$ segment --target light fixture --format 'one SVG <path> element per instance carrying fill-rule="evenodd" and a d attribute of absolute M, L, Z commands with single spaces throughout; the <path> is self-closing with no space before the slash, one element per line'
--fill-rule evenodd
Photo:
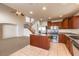
<path fill-rule="evenodd" d="M 28 13 L 33 14 L 33 12 L 31 11 Z"/>
<path fill-rule="evenodd" d="M 48 17 L 48 19 L 51 19 L 51 17 Z"/>
<path fill-rule="evenodd" d="M 58 16 L 61 17 L 62 17 L 62 15 Z"/>
<path fill-rule="evenodd" d="M 44 19 L 40 18 L 40 22 L 41 21 Z"/>
<path fill-rule="evenodd" d="M 47 8 L 45 6 L 41 9 L 46 10 Z"/>
<path fill-rule="evenodd" d="M 21 12 L 17 10 L 16 13 L 17 15 L 21 15 Z"/>

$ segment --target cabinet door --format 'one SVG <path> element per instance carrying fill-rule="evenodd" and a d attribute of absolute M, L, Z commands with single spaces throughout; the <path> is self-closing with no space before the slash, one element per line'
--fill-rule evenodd
<path fill-rule="evenodd" d="M 72 20 L 73 20 L 73 27 L 74 29 L 78 29 L 79 27 L 79 16 L 74 16 Z"/>
<path fill-rule="evenodd" d="M 39 47 L 45 49 L 49 49 L 50 45 L 50 42 L 47 36 L 34 35 L 30 35 L 30 43 L 31 45 Z"/>
<path fill-rule="evenodd" d="M 38 45 L 38 40 L 40 39 L 37 39 L 38 37 L 34 35 L 30 35 L 30 44 L 36 46 Z"/>
<path fill-rule="evenodd" d="M 70 38 L 66 37 L 66 46 L 71 54 L 71 55 L 75 55 L 73 53 L 73 49 L 72 42 Z"/>
<path fill-rule="evenodd" d="M 59 34 L 59 43 L 65 43 L 65 39 L 66 39 L 64 35 L 63 34 Z"/>
<path fill-rule="evenodd" d="M 3 27 L 0 23 L 0 40 L 3 39 Z"/>
<path fill-rule="evenodd" d="M 63 24 L 62 24 L 64 29 L 68 29 L 68 18 L 67 18 L 63 20 Z"/>
<path fill-rule="evenodd" d="M 70 18 L 69 21 L 69 28 L 74 29 L 79 29 L 79 16 L 74 16 Z"/>
<path fill-rule="evenodd" d="M 49 49 L 50 45 L 50 42 L 47 36 L 43 36 L 43 38 L 42 36 L 40 40 L 41 42 L 40 41 L 41 47 L 43 47 L 45 49 Z"/>
<path fill-rule="evenodd" d="M 69 29 L 73 29 L 73 22 L 72 18 L 70 18 L 68 23 Z"/>

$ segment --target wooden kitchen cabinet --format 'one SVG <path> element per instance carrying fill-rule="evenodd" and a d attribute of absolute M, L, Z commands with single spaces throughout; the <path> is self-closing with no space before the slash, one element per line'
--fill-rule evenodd
<path fill-rule="evenodd" d="M 63 34 L 60 34 L 59 37 L 59 43 L 64 43 L 68 49 L 72 56 L 73 54 L 74 56 L 73 51 L 72 40 L 70 38 Z"/>
<path fill-rule="evenodd" d="M 59 34 L 59 43 L 65 43 L 65 39 L 64 34 Z"/>
<path fill-rule="evenodd" d="M 79 16 L 71 16 L 73 17 L 69 17 L 68 20 L 68 28 L 71 29 L 79 29 Z M 66 26 L 64 22 L 63 28 L 64 27 Z"/>
<path fill-rule="evenodd" d="M 62 28 L 62 22 L 54 22 L 48 21 L 48 25 L 49 27 L 52 26 L 59 26 L 59 28 Z"/>
<path fill-rule="evenodd" d="M 37 46 L 39 44 L 36 44 L 39 43 L 38 41 L 40 40 L 36 41 L 35 39 L 38 39 L 38 37 L 34 35 L 30 35 L 30 44 L 33 45 Z M 37 43 L 35 43 L 33 42 L 38 42 Z"/>
<path fill-rule="evenodd" d="M 64 29 L 68 29 L 69 28 L 68 24 L 70 23 L 68 21 L 70 20 L 67 18 L 65 18 L 62 23 L 62 28 Z"/>
<path fill-rule="evenodd" d="M 37 35 L 30 35 L 30 45 L 36 46 L 41 48 L 46 49 L 48 50 L 50 47 L 50 41 L 48 37 L 47 36 Z"/>
<path fill-rule="evenodd" d="M 73 51 L 72 41 L 69 37 L 65 36 L 66 41 L 65 45 L 66 43 L 66 46 L 73 57 L 74 54 Z"/>
<path fill-rule="evenodd" d="M 52 26 L 52 22 L 50 21 L 48 21 L 47 24 L 49 27 Z"/>
<path fill-rule="evenodd" d="M 4 25 L 0 24 L 0 40 L 4 39 L 3 38 L 3 26 Z"/>
<path fill-rule="evenodd" d="M 72 17 L 70 18 L 69 19 L 68 23 L 69 29 L 73 29 L 73 25 L 71 24 L 73 24 Z"/>
<path fill-rule="evenodd" d="M 69 21 L 69 25 L 71 29 L 79 29 L 79 16 L 72 16 L 70 20 Z"/>
<path fill-rule="evenodd" d="M 66 18 L 63 20 L 62 25 L 63 29 L 78 29 L 79 27 L 79 16 L 71 16 L 73 17 Z"/>

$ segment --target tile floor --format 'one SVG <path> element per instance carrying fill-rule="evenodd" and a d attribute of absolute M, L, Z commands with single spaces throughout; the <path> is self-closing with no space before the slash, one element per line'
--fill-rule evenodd
<path fill-rule="evenodd" d="M 28 45 L 25 47 L 11 54 L 11 56 L 71 56 L 71 55 L 66 47 L 63 43 L 58 43 L 54 44 L 50 44 L 50 48 L 51 49 L 47 50 L 33 46 Z"/>
<path fill-rule="evenodd" d="M 26 37 L 18 37 L 18 38 L 16 37 L 15 38 L 9 38 L 9 39 L 0 39 L 0 56 L 7 56 L 10 55 L 15 52 L 18 51 L 26 46 L 29 44 L 29 38 Z M 53 46 L 50 48 L 50 52 L 49 52 L 50 54 L 49 55 L 51 55 L 52 54 L 53 56 L 55 55 L 56 56 L 56 55 L 63 55 L 65 52 L 62 52 L 62 48 L 63 48 L 62 46 L 59 47 L 59 46 Z M 76 49 L 75 47 L 73 48 L 74 49 L 75 56 L 79 56 L 79 50 Z M 60 54 L 58 53 L 61 52 Z M 66 49 L 65 47 L 64 49 Z M 66 54 L 68 54 L 68 52 Z M 59 49 L 59 48 L 61 48 Z M 54 50 L 52 51 L 52 50 Z M 56 52 L 58 52 L 56 53 Z M 53 45 L 53 44 L 52 44 Z M 54 44 L 55 45 L 55 44 Z M 59 50 L 59 51 L 58 50 Z"/>

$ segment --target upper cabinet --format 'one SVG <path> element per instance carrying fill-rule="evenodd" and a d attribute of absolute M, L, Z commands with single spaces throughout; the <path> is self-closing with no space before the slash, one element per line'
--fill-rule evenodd
<path fill-rule="evenodd" d="M 62 28 L 64 29 L 68 29 L 69 27 L 68 25 L 69 21 L 68 23 L 68 18 L 65 18 L 62 23 Z"/>
<path fill-rule="evenodd" d="M 72 18 L 73 17 L 69 18 L 68 23 L 68 27 L 69 29 L 73 29 L 73 22 Z"/>
<path fill-rule="evenodd" d="M 79 16 L 74 16 L 69 19 L 69 24 L 70 28 L 74 29 L 78 29 L 79 27 Z"/>
<path fill-rule="evenodd" d="M 74 16 L 67 18 L 63 19 L 63 22 L 54 22 L 48 21 L 48 25 L 49 27 L 52 26 L 59 26 L 59 28 L 68 29 L 79 29 L 79 16 Z"/>
<path fill-rule="evenodd" d="M 65 18 L 62 23 L 62 28 L 65 29 L 78 29 L 79 27 L 79 16 L 73 16 L 69 18 Z"/>
<path fill-rule="evenodd" d="M 59 26 L 60 29 L 62 26 L 62 22 L 54 22 L 48 21 L 48 25 L 49 27 L 52 26 Z"/>

